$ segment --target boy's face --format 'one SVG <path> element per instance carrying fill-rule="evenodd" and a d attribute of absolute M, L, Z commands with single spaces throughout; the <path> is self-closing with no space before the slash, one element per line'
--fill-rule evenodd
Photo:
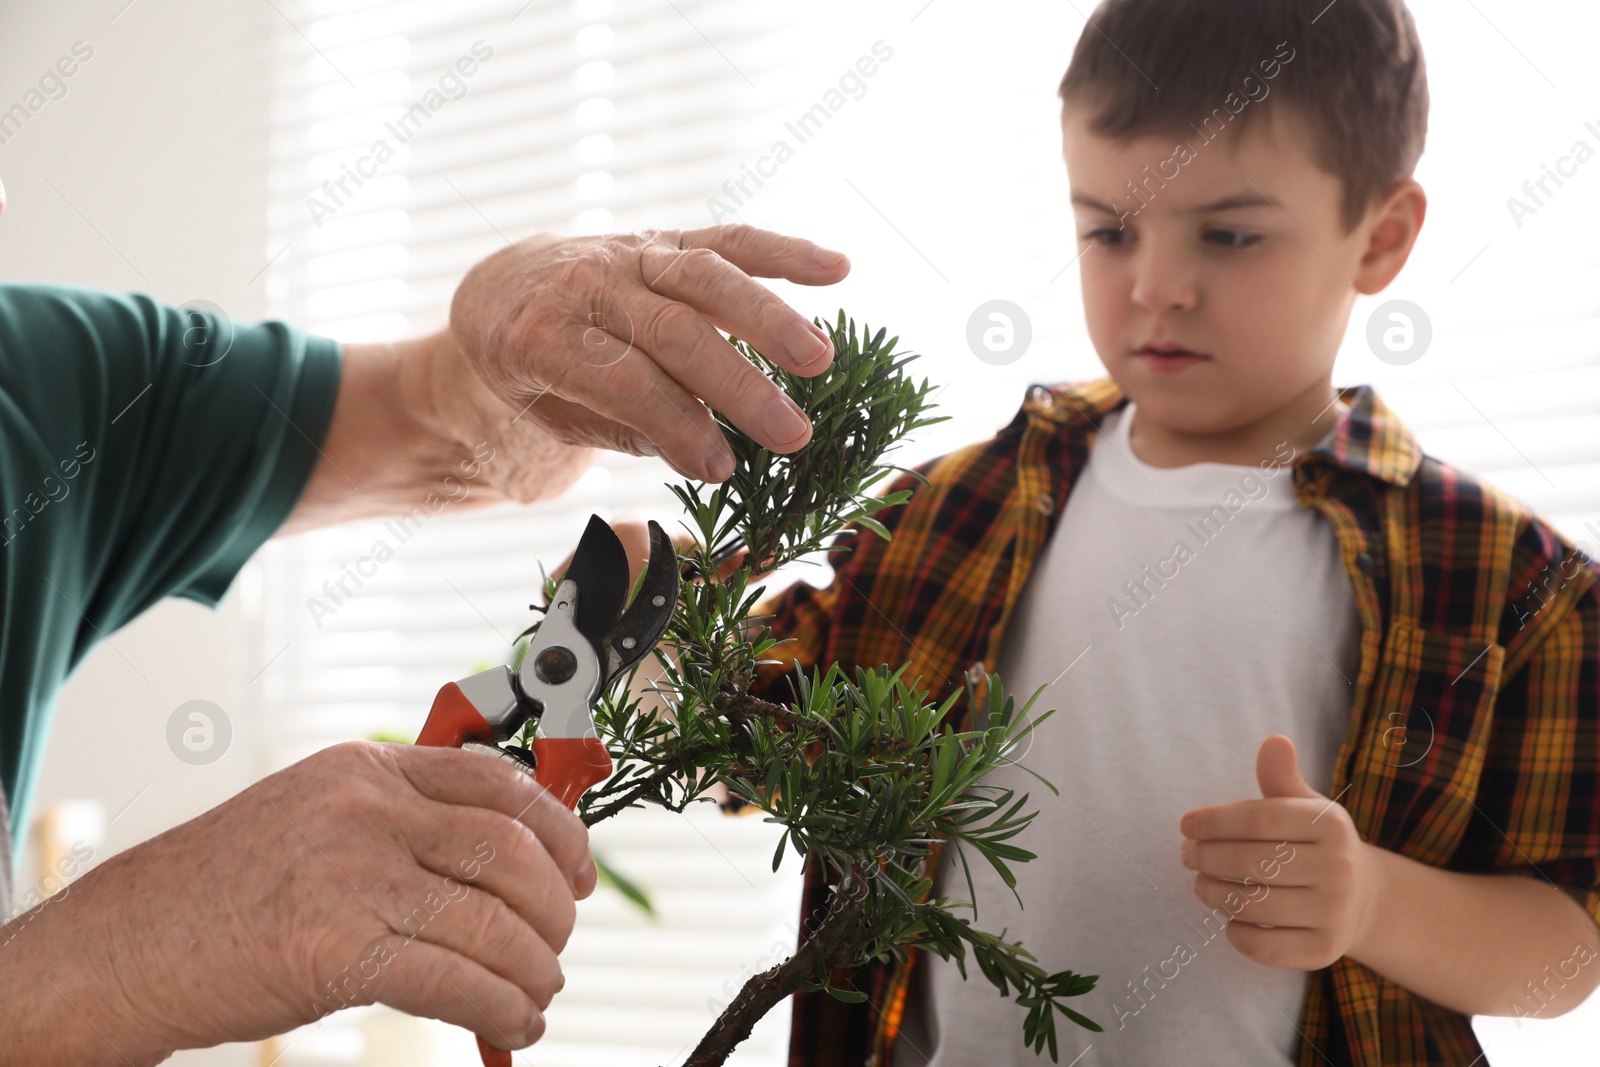
<path fill-rule="evenodd" d="M 1175 434 L 1226 434 L 1295 407 L 1320 409 L 1329 401 L 1331 370 L 1356 294 L 1371 229 L 1365 221 L 1347 233 L 1341 219 L 1341 181 L 1315 164 L 1299 117 L 1282 108 L 1222 131 L 1211 143 L 1191 132 L 1187 152 L 1178 151 L 1176 136 L 1144 136 L 1120 143 L 1093 132 L 1082 108 L 1067 107 L 1063 121 L 1064 151 L 1080 242 L 1082 286 L 1089 334 L 1107 371 L 1149 420 Z"/>

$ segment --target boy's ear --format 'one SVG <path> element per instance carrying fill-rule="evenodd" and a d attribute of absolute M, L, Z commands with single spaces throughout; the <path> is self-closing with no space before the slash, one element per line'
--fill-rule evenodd
<path fill-rule="evenodd" d="M 1426 214 L 1427 198 L 1422 186 L 1413 179 L 1408 178 L 1399 182 L 1372 207 L 1358 226 L 1365 235 L 1365 247 L 1353 280 L 1354 288 L 1363 295 L 1372 295 L 1386 288 L 1404 267 L 1416 242 Z"/>

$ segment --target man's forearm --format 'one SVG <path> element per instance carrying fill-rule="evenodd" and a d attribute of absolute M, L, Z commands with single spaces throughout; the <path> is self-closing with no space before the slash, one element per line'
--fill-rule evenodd
<path fill-rule="evenodd" d="M 1600 932 L 1573 899 L 1544 880 L 1516 875 L 1473 875 L 1447 871 L 1368 845 L 1381 883 L 1365 931 L 1347 955 L 1420 996 L 1465 1014 L 1558 1016 L 1579 1005 L 1600 983 Z"/>
<path fill-rule="evenodd" d="M 72 895 L 76 887 L 70 886 L 0 929 L 0 1060 L 0 1064 L 71 1064 L 89 1067 L 141 1067 L 164 1060 L 172 1051 L 135 1022 L 121 981 L 125 976 L 111 960 L 115 932 L 98 928 L 98 916 L 77 907 Z"/>
<path fill-rule="evenodd" d="M 446 500 L 454 511 L 506 501 L 508 484 L 536 487 L 534 499 L 560 494 L 590 466 L 592 450 L 555 441 L 531 419 L 521 419 L 477 378 L 446 330 L 433 335 L 391 344 L 352 344 L 343 347 L 343 368 L 334 413 L 315 469 L 299 504 L 279 534 L 290 534 L 343 521 L 408 512 L 419 507 L 435 510 Z"/>

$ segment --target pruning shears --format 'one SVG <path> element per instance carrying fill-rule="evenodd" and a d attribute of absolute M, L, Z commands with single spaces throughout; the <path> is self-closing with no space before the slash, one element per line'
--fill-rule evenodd
<path fill-rule="evenodd" d="M 574 810 L 583 792 L 612 775 L 612 761 L 605 745 L 597 736 L 591 708 L 613 682 L 651 651 L 667 627 L 678 598 L 681 576 L 677 553 L 663 528 L 649 521 L 650 555 L 638 592 L 629 604 L 630 579 L 626 550 L 613 528 L 593 515 L 516 672 L 506 664 L 442 686 L 416 744 L 468 748 L 512 762 L 552 792 L 567 807 Z M 484 1067 L 510 1067 L 512 1055 L 477 1038 Z M 537 722 L 537 734 L 528 749 L 511 742 L 531 719 Z"/>

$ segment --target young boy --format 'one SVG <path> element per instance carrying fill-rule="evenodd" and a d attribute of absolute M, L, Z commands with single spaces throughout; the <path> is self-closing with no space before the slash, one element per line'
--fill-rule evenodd
<path fill-rule="evenodd" d="M 1462 1064 L 1481 1061 L 1469 1015 L 1558 1016 L 1600 984 L 1600 596 L 1595 565 L 1516 502 L 1422 452 L 1369 387 L 1335 390 L 1331 370 L 1356 295 L 1381 292 L 1404 266 L 1423 222 L 1426 196 L 1410 175 L 1423 147 L 1428 95 L 1414 23 L 1400 0 L 1106 0 L 1088 22 L 1062 84 L 1064 153 L 1078 225 L 1087 327 L 1110 379 L 1032 389 L 1020 413 L 999 435 L 924 466 L 932 485 L 881 517 L 894 541 L 856 532 L 829 589 L 798 584 L 765 608 L 798 663 L 902 664 L 938 697 L 987 670 L 1022 700 L 1044 685 L 1037 709 L 1057 708 L 1020 761 L 1061 788 L 1056 798 L 1015 767 L 995 781 L 1030 793 L 1042 814 L 1016 843 L 1039 854 L 1017 870 L 1024 911 L 984 863 L 973 864 L 979 925 L 1022 941 L 1045 967 L 1099 974 L 1098 988 L 1073 1005 L 1105 1026 L 1098 1035 L 1061 1021 L 1061 1063 Z M 858 1006 L 813 994 L 796 998 L 792 1065 L 1030 1065 L 1018 1009 L 976 973 L 964 983 L 952 962 L 914 952 L 912 960 L 835 977 L 870 996 Z M 966 897 L 943 856 L 936 893 Z M 826 887 L 811 880 L 806 913 L 826 905 Z M 769 696 L 785 693 L 779 667 L 762 677 Z"/>

